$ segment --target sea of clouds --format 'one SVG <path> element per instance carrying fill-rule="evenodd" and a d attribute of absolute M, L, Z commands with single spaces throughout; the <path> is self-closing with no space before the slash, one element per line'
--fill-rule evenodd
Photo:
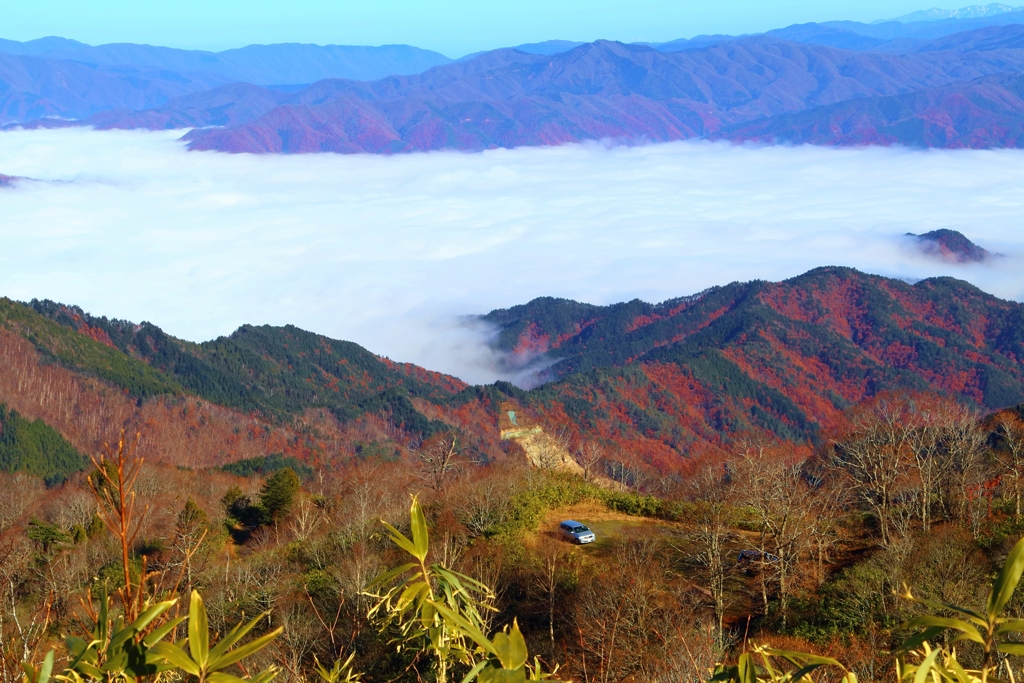
<path fill-rule="evenodd" d="M 0 295 L 20 300 L 47 298 L 78 305 L 94 314 L 155 323 L 174 335 L 198 341 L 229 333 L 244 323 L 290 324 L 359 343 L 377 353 L 479 382 L 526 377 L 487 346 L 491 329 L 469 316 L 547 295 L 603 304 L 638 298 L 654 302 L 737 280 L 788 278 L 820 265 L 842 265 L 909 280 L 952 274 L 1003 298 L 1024 299 L 1024 152 L 754 147 L 685 142 L 633 147 L 590 144 L 466 153 L 262 156 L 185 151 L 175 132 L 65 130 L 0 132 L 0 173 L 33 178 L 0 191 Z M 928 259 L 908 246 L 903 233 L 953 228 L 1003 257 L 987 264 L 957 265 Z"/>

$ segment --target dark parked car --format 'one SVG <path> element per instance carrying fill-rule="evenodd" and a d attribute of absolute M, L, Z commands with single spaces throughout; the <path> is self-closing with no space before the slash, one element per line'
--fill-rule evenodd
<path fill-rule="evenodd" d="M 560 523 L 560 528 L 561 532 L 564 537 L 571 542 L 578 544 L 592 543 L 595 539 L 595 535 L 589 528 L 582 524 L 573 520 L 567 520 Z"/>
<path fill-rule="evenodd" d="M 779 558 L 773 554 L 754 549 L 745 549 L 740 552 L 737 560 L 737 564 L 762 561 L 770 563 L 774 563 L 779 561 Z"/>

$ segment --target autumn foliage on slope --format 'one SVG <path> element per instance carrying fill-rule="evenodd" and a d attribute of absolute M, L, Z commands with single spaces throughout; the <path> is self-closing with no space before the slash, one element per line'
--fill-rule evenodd
<path fill-rule="evenodd" d="M 550 352 L 558 358 L 541 386 L 527 392 L 506 383 L 471 388 L 454 378 L 379 357 L 353 343 L 329 339 L 294 327 L 245 326 L 229 336 L 198 345 L 175 339 L 155 326 L 93 317 L 78 309 L 43 301 L 27 306 L 3 301 L 0 335 L 0 401 L 31 420 L 43 419 L 83 453 L 95 452 L 101 436 L 119 428 L 139 429 L 154 443 L 159 461 L 194 467 L 279 454 L 329 469 L 364 452 L 410 453 L 433 435 L 454 432 L 479 461 L 500 458 L 516 447 L 499 439 L 497 418 L 502 402 L 511 402 L 570 453 L 601 452 L 597 459 L 625 480 L 649 472 L 686 472 L 705 458 L 719 459 L 739 439 L 753 437 L 788 442 L 807 453 L 850 406 L 889 391 L 939 393 L 991 410 L 1024 402 L 1024 306 L 988 295 L 968 284 L 944 277 L 911 284 L 842 268 L 821 268 L 785 282 L 736 283 L 659 304 L 636 301 L 604 307 L 546 298 L 484 316 L 501 329 L 495 344 L 512 357 L 533 358 Z"/>
<path fill-rule="evenodd" d="M 795 442 L 816 442 L 848 407 L 886 391 L 930 391 L 956 397 L 971 405 L 992 409 L 1024 402 L 1024 306 L 987 295 L 971 285 L 947 277 L 911 284 L 842 268 L 821 268 L 782 283 L 737 283 L 655 305 L 636 301 L 604 307 L 546 298 L 484 316 L 503 330 L 495 343 L 505 351 L 527 357 L 547 352 L 560 359 L 545 371 L 553 381 L 529 393 L 526 402 L 536 410 L 664 469 L 690 456 L 718 452 L 735 437 L 757 433 Z"/>
<path fill-rule="evenodd" d="M 151 325 L 91 318 L 79 310 L 39 301 L 34 308 L 5 300 L 0 301 L 0 401 L 30 420 L 43 420 L 83 453 L 97 453 L 107 435 L 122 428 L 144 433 L 142 445 L 154 460 L 186 467 L 218 465 L 243 459 L 280 454 L 329 469 L 339 457 L 359 455 L 362 451 L 407 450 L 435 432 L 455 428 L 465 435 L 464 442 L 487 459 L 501 453 L 487 391 L 471 390 L 454 378 L 381 359 L 355 344 L 334 341 L 293 328 L 243 328 L 231 337 L 200 345 L 181 342 Z"/>

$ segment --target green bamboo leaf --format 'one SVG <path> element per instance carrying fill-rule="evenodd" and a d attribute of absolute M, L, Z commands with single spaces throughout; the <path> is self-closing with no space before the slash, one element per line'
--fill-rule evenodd
<path fill-rule="evenodd" d="M 936 649 L 929 653 L 918 667 L 914 677 L 913 683 L 926 683 L 927 678 L 934 665 L 940 650 Z"/>
<path fill-rule="evenodd" d="M 382 523 L 389 532 L 389 536 L 393 542 L 408 553 L 422 562 L 416 547 L 413 542 L 389 523 L 382 521 Z"/>
<path fill-rule="evenodd" d="M 79 663 L 76 668 L 75 671 L 87 678 L 94 680 L 103 680 L 105 677 L 103 672 L 99 668 L 89 664 L 83 663 Z"/>
<path fill-rule="evenodd" d="M 511 660 L 511 647 L 508 635 L 504 632 L 497 632 L 494 636 L 491 642 L 497 654 L 497 658 L 502 668 L 507 669 L 514 668 L 510 666 Z"/>
<path fill-rule="evenodd" d="M 447 607 L 439 603 L 429 602 L 444 618 L 446 622 L 451 622 L 464 634 L 475 642 L 486 652 L 497 657 L 497 652 L 493 644 L 478 628 L 463 617 Z"/>
<path fill-rule="evenodd" d="M 136 632 L 141 632 L 158 617 L 172 607 L 178 600 L 171 600 L 158 603 L 152 606 L 146 610 L 135 620 L 131 626 Z"/>
<path fill-rule="evenodd" d="M 716 668 L 710 680 L 716 682 L 736 681 L 738 678 L 737 667 L 733 666 L 726 667 L 720 664 Z"/>
<path fill-rule="evenodd" d="M 155 673 L 157 673 L 173 669 L 176 668 L 169 663 L 162 657 L 154 653 L 151 648 L 145 648 L 143 660 L 144 659 L 147 669 L 151 670 Z"/>
<path fill-rule="evenodd" d="M 763 651 L 772 656 L 784 658 L 796 665 L 804 663 L 815 663 L 821 666 L 834 666 L 842 669 L 846 668 L 838 661 L 831 658 L 801 652 L 765 647 Z"/>
<path fill-rule="evenodd" d="M 188 643 L 191 657 L 201 669 L 206 669 L 209 652 L 209 637 L 207 613 L 201 597 L 198 591 L 192 590 L 188 626 Z"/>
<path fill-rule="evenodd" d="M 898 653 L 906 653 L 917 649 L 926 642 L 933 640 L 938 636 L 942 634 L 946 629 L 942 627 L 929 627 L 923 631 L 906 639 L 895 652 Z"/>
<path fill-rule="evenodd" d="M 283 628 L 279 627 L 273 631 L 236 648 L 219 657 L 216 661 L 211 662 L 210 667 L 211 670 L 218 670 L 223 669 L 260 650 L 265 647 L 283 632 Z"/>
<path fill-rule="evenodd" d="M 105 629 L 108 619 L 109 605 L 110 603 L 106 581 L 104 582 L 101 588 L 101 592 L 99 602 L 99 607 L 97 617 L 97 624 L 103 629 Z M 103 638 L 102 634 L 100 637 Z"/>
<path fill-rule="evenodd" d="M 280 670 L 276 667 L 272 667 L 252 678 L 251 683 L 268 683 L 277 676 Z"/>
<path fill-rule="evenodd" d="M 207 678 L 208 683 L 249 683 L 249 681 L 234 675 L 221 672 L 217 672 L 210 674 Z"/>
<path fill-rule="evenodd" d="M 462 680 L 462 683 L 471 683 L 480 673 L 483 669 L 489 665 L 488 660 L 482 660 L 473 667 Z"/>
<path fill-rule="evenodd" d="M 65 640 L 66 645 L 73 658 L 67 667 L 74 669 L 79 660 L 83 659 L 86 654 L 97 641 L 90 643 L 76 636 L 68 636 Z"/>
<path fill-rule="evenodd" d="M 243 638 L 248 632 L 254 628 L 257 624 L 265 615 L 265 614 L 259 616 L 247 623 L 240 622 L 233 627 L 218 643 L 211 648 L 210 652 L 209 659 L 216 659 L 229 649 L 233 645 Z"/>
<path fill-rule="evenodd" d="M 994 619 L 1000 614 L 1016 588 L 1024 571 L 1024 538 L 1021 538 L 1009 553 L 999 574 L 993 584 L 987 607 L 989 618 Z"/>
<path fill-rule="evenodd" d="M 526 679 L 526 674 L 525 669 L 511 670 L 492 668 L 485 668 L 479 677 L 480 683 L 525 683 Z"/>
<path fill-rule="evenodd" d="M 912 619 L 905 624 L 905 628 L 932 627 L 936 627 L 961 631 L 967 639 L 980 643 L 984 645 L 985 641 L 975 626 L 963 620 L 933 616 L 923 616 Z"/>
<path fill-rule="evenodd" d="M 908 598 L 915 602 L 919 603 L 939 612 L 944 611 L 950 611 L 958 613 L 964 616 L 971 622 L 982 628 L 987 628 L 988 624 L 987 618 L 979 613 L 966 608 L 928 599 L 911 596 Z"/>
<path fill-rule="evenodd" d="M 245 624 L 239 623 L 215 646 L 210 650 L 209 659 L 211 661 L 220 657 L 231 647 L 238 642 L 257 626 L 259 622 L 268 616 L 270 612 L 264 612 Z"/>
<path fill-rule="evenodd" d="M 127 665 L 127 653 L 123 650 L 111 652 L 108 647 L 107 655 L 107 659 L 100 668 L 104 671 L 119 671 Z"/>
<path fill-rule="evenodd" d="M 996 634 L 1002 634 L 1016 632 L 1024 632 L 1024 620 L 1018 619 L 1003 619 L 998 621 L 998 625 L 995 631 Z"/>
<path fill-rule="evenodd" d="M 184 621 L 185 617 L 177 617 L 153 631 L 143 639 L 143 644 L 148 647 L 151 647 L 164 638 L 180 624 Z"/>
<path fill-rule="evenodd" d="M 413 602 L 422 596 L 429 592 L 429 584 L 421 581 L 409 585 L 404 589 L 399 597 L 395 602 L 396 607 L 403 611 Z"/>
<path fill-rule="evenodd" d="M 761 669 L 755 669 L 759 679 L 766 677 L 762 673 L 762 668 L 768 679 L 772 681 L 788 681 L 790 677 L 783 674 L 775 669 L 772 663 L 772 658 L 767 655 L 761 647 L 755 647 L 754 653 L 760 655 L 762 661 Z"/>
<path fill-rule="evenodd" d="M 48 683 L 52 674 L 54 661 L 55 652 L 51 649 L 45 657 L 39 669 L 36 683 Z"/>
<path fill-rule="evenodd" d="M 967 673 L 956 659 L 955 657 L 951 657 L 947 662 L 947 666 L 952 668 L 952 673 L 955 678 L 957 683 L 974 683 L 974 678 Z"/>
<path fill-rule="evenodd" d="M 23 663 L 22 667 L 28 683 L 48 683 L 53 670 L 54 651 L 50 650 L 37 670 L 28 662 Z"/>
<path fill-rule="evenodd" d="M 429 536 L 425 517 L 416 496 L 413 495 L 410 513 L 410 521 L 412 537 L 415 552 L 413 553 L 420 562 L 424 562 L 429 551 Z"/>
<path fill-rule="evenodd" d="M 1000 643 L 997 647 L 998 651 L 1014 655 L 1024 655 L 1024 643 L 1012 641 L 1013 642 L 1008 642 Z"/>
<path fill-rule="evenodd" d="M 162 658 L 173 666 L 193 676 L 199 677 L 201 674 L 201 668 L 178 646 L 170 643 L 162 642 L 154 645 L 151 649 L 152 653 Z"/>
<path fill-rule="evenodd" d="M 751 654 L 746 652 L 739 656 L 737 663 L 737 683 L 758 683 L 757 676 L 756 665 Z"/>
<path fill-rule="evenodd" d="M 515 618 L 509 635 L 509 643 L 510 647 L 508 664 L 504 668 L 513 669 L 520 669 L 524 667 L 528 659 L 528 653 L 525 641 L 518 627 L 517 621 Z"/>
<path fill-rule="evenodd" d="M 424 624 L 424 628 L 427 628 L 434 624 L 436 617 L 435 603 L 428 598 L 424 600 L 423 604 L 419 608 L 421 617 L 420 621 Z"/>
<path fill-rule="evenodd" d="M 124 643 L 133 638 L 138 634 L 133 627 L 127 627 L 116 631 L 112 637 L 106 649 L 109 651 L 121 647 Z"/>
<path fill-rule="evenodd" d="M 390 584 L 393 580 L 418 566 L 416 563 L 408 563 L 383 573 L 377 576 L 369 585 L 370 589 L 377 586 Z"/>
<path fill-rule="evenodd" d="M 452 571 L 440 565 L 431 565 L 431 569 L 442 576 L 461 593 L 469 594 L 463 584 L 467 585 L 483 593 L 491 593 L 490 588 L 485 584 L 464 574 Z"/>
<path fill-rule="evenodd" d="M 790 680 L 796 683 L 803 680 L 804 678 L 817 669 L 826 665 L 818 662 L 810 663 L 796 670 L 790 674 Z"/>

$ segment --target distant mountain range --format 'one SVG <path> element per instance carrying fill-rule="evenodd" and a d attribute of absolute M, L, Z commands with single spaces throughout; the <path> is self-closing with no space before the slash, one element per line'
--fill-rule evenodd
<path fill-rule="evenodd" d="M 408 46 L 361 47 L 294 45 L 253 46 L 216 53 L 124 44 L 94 47 L 59 38 L 0 43 L 0 125 L 31 127 L 93 126 L 97 128 L 194 129 L 186 136 L 190 149 L 266 153 L 343 152 L 389 153 L 444 149 L 471 150 L 611 138 L 627 142 L 704 138 L 766 143 L 839 145 L 898 144 L 922 147 L 1024 147 L 1024 11 L 1010 6 L 991 5 L 952 11 L 933 11 L 875 24 L 841 21 L 796 25 L 755 36 L 705 36 L 656 44 L 549 41 L 471 55 L 458 60 Z"/>
<path fill-rule="evenodd" d="M 378 47 L 298 44 L 255 45 L 219 52 L 188 50 L 125 43 L 94 46 L 63 38 L 51 37 L 25 42 L 0 40 L 0 53 L 57 61 L 73 62 L 96 68 L 131 67 L 218 80 L 222 82 L 246 82 L 261 85 L 307 84 L 326 78 L 343 78 L 357 80 L 374 80 L 391 75 L 419 73 L 431 67 L 452 62 L 449 58 L 436 52 L 406 45 L 387 45 Z"/>
<path fill-rule="evenodd" d="M 894 21 L 904 23 L 908 23 L 949 19 L 969 19 L 982 18 L 1022 10 L 1024 7 L 1015 7 L 997 3 L 986 5 L 978 5 L 952 10 L 946 10 L 935 8 L 913 12 L 890 20 L 879 21 L 874 23 L 884 23 L 888 21 Z"/>
<path fill-rule="evenodd" d="M 188 467 L 218 465 L 243 458 L 281 453 L 327 469 L 339 454 L 382 451 L 369 440 L 412 445 L 440 430 L 457 429 L 467 453 L 482 460 L 498 457 L 510 446 L 498 436 L 499 407 L 510 402 L 536 421 L 602 443 L 610 457 L 623 452 L 664 472 L 681 471 L 699 455 L 721 453 L 740 438 L 762 435 L 802 444 L 818 440 L 852 404 L 888 391 L 935 391 L 990 410 L 1024 402 L 1024 305 L 992 297 L 966 283 L 949 278 L 933 278 L 913 285 L 844 268 L 820 268 L 788 281 L 735 283 L 656 304 L 636 300 L 604 307 L 548 297 L 482 316 L 499 330 L 493 346 L 513 358 L 550 354 L 543 385 L 526 392 L 505 382 L 471 387 L 455 378 L 381 358 L 355 344 L 326 338 L 294 327 L 244 326 L 229 336 L 198 344 L 177 340 L 151 324 L 92 317 L 75 307 L 38 301 L 25 305 L 0 298 L 0 402 L 30 420 L 43 419 L 81 452 L 94 452 L 122 428 L 141 429 L 152 458 Z M 54 477 L 64 474 L 53 462 L 42 469 Z"/>

